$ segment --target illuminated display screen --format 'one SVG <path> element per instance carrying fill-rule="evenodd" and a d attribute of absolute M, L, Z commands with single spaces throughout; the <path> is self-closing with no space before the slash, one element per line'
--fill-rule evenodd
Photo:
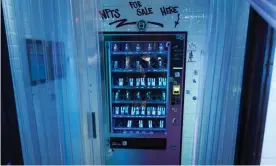
<path fill-rule="evenodd" d="M 165 133 L 167 132 L 166 122 L 167 118 L 168 88 L 168 77 L 170 51 L 170 42 L 166 41 L 145 41 L 141 42 L 133 41 L 115 41 L 113 42 L 105 42 L 106 48 L 107 48 L 110 84 L 110 108 L 111 132 L 115 133 L 148 134 Z"/>

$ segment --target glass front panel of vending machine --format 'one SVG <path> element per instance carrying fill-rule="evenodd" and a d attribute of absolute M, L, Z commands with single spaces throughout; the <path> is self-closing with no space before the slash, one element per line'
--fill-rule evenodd
<path fill-rule="evenodd" d="M 182 115 L 185 66 L 186 33 L 165 33 L 160 34 L 156 33 L 120 33 L 104 33 L 104 51 L 102 55 L 105 85 L 105 94 L 106 108 L 105 115 L 107 123 L 106 127 L 108 144 L 107 151 L 106 164 L 180 164 Z"/>

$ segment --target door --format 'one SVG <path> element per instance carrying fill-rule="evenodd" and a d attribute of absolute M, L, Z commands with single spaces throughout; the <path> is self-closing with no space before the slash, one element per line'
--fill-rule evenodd
<path fill-rule="evenodd" d="M 73 2 L 65 0 L 52 0 L 48 1 L 40 0 L 4 0 L 2 4 L 6 30 L 11 68 L 17 115 L 24 162 L 24 164 L 93 164 L 99 163 L 98 158 L 93 156 L 93 142 L 95 138 L 90 136 L 88 127 L 91 123 L 87 120 L 89 115 L 93 111 L 90 108 L 88 97 L 89 96 L 86 71 L 87 59 L 79 50 L 81 46 L 76 44 L 81 36 L 75 18 L 79 15 L 78 4 L 72 4 Z M 93 4 L 90 3 L 87 7 L 94 8 Z"/>

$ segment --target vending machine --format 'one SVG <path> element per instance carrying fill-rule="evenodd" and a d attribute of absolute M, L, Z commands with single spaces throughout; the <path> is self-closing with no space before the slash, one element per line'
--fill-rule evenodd
<path fill-rule="evenodd" d="M 185 68 L 187 32 L 148 32 L 144 33 L 138 32 L 107 32 L 100 35 L 103 50 L 101 52 L 102 79 L 104 108 L 103 109 L 105 129 L 104 130 L 106 141 L 106 151 L 105 164 L 180 164 L 181 155 L 182 117 L 183 113 Z"/>

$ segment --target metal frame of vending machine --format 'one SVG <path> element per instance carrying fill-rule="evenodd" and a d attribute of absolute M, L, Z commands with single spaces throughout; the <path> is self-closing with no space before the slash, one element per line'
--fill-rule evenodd
<path fill-rule="evenodd" d="M 180 164 L 181 159 L 182 123 L 184 95 L 184 88 L 187 36 L 187 32 L 105 32 L 100 34 L 101 62 L 102 79 L 103 119 L 104 130 L 103 135 L 105 143 L 105 164 Z"/>

